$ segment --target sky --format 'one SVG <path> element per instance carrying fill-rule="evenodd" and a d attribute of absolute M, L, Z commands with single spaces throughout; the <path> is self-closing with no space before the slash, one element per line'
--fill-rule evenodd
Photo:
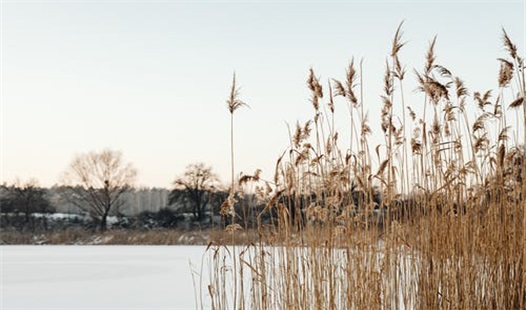
<path fill-rule="evenodd" d="M 276 159 L 289 146 L 287 124 L 293 126 L 312 117 L 313 113 L 306 84 L 309 68 L 313 68 L 324 84 L 330 77 L 343 80 L 350 59 L 363 60 L 364 101 L 370 117 L 374 137 L 378 137 L 384 65 L 396 27 L 403 21 L 403 41 L 407 42 L 399 54 L 408 71 L 408 80 L 414 80 L 413 69 L 421 70 L 429 42 L 437 34 L 437 61 L 465 80 L 470 92 L 497 88 L 498 58 L 507 56 L 501 44 L 501 30 L 503 26 L 524 56 L 526 28 L 526 1 L 168 1 L 1 1 L 1 183 L 34 178 L 43 186 L 51 186 L 60 182 L 62 174 L 76 155 L 107 148 L 121 151 L 126 162 L 131 162 L 138 170 L 137 186 L 168 188 L 188 164 L 203 162 L 211 166 L 226 184 L 230 177 L 229 113 L 225 105 L 234 71 L 241 90 L 241 99 L 251 107 L 238 110 L 235 115 L 235 137 L 236 173 L 250 173 L 259 168 L 267 179 L 272 177 Z M 413 91 L 417 86 L 407 82 L 408 101 L 417 110 L 422 101 Z M 344 132 L 350 125 L 344 120 L 338 122 L 338 129 Z M 343 102 L 336 110 L 345 115 Z"/>

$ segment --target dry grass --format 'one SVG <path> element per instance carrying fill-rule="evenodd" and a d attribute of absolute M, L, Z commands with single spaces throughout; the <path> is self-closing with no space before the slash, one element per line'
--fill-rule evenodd
<path fill-rule="evenodd" d="M 82 229 L 69 229 L 65 230 L 48 231 L 41 233 L 36 233 L 2 230 L 0 236 L 0 244 L 21 245 L 32 245 L 36 244 L 41 245 L 205 245 L 210 244 L 214 240 L 226 244 L 231 244 L 231 234 L 221 229 L 208 229 L 200 231 L 196 230 L 189 231 L 177 230 L 131 230 L 127 229 L 119 230 L 108 230 L 104 232 L 94 232 Z M 257 239 L 257 231 L 250 230 L 246 230 L 238 234 L 236 241 L 240 244 L 247 244 Z"/>
<path fill-rule="evenodd" d="M 234 248 L 224 244 L 210 247 L 212 271 L 208 287 L 213 309 L 351 309 L 373 308 L 474 309 L 526 309 L 526 183 L 524 179 L 526 167 L 526 117 L 524 63 L 507 33 L 503 31 L 503 43 L 509 55 L 502 59 L 497 92 L 469 92 L 460 78 L 438 63 L 434 50 L 436 39 L 429 46 L 423 70 L 415 73 L 422 99 L 422 111 L 417 112 L 404 101 L 405 72 L 400 55 L 403 50 L 402 31 L 400 26 L 395 33 L 384 77 L 380 127 L 385 142 L 378 146 L 369 145 L 371 130 L 361 88 L 361 63 L 358 69 L 351 62 L 344 82 L 333 80 L 326 93 L 312 69 L 307 80 L 314 114 L 311 120 L 297 126 L 291 137 L 290 148 L 277 160 L 275 177 L 272 182 L 257 181 L 256 191 L 266 203 L 265 211 L 273 215 L 273 225 L 258 225 L 259 239 L 241 248 Z M 342 102 L 346 103 L 351 127 L 348 133 L 336 132 L 334 116 Z M 525 121 L 511 129 L 506 118 L 513 116 Z M 467 109 L 477 109 L 477 118 L 470 121 Z M 341 139 L 347 139 L 348 145 L 342 147 Z"/>

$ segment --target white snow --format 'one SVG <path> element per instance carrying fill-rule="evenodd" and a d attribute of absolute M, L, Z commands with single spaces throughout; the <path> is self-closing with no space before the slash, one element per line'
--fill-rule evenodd
<path fill-rule="evenodd" d="M 206 247 L 200 246 L 0 246 L 1 259 L 0 284 L 0 309 L 153 309 L 194 309 L 202 307 L 196 300 L 192 270 L 200 270 Z M 203 276 L 203 282 L 207 282 L 209 277 Z M 203 301 L 205 309 L 207 300 Z M 198 285 L 199 275 L 196 279 Z"/>
<path fill-rule="evenodd" d="M 207 309 L 212 306 L 207 287 L 212 279 L 210 269 L 213 264 L 214 250 L 207 251 L 205 246 L 106 246 L 0 246 L 0 310 L 27 309 L 56 310 L 77 309 Z M 230 249 L 220 248 L 217 263 L 226 276 L 223 289 L 228 293 L 233 289 L 231 256 L 241 256 L 249 263 L 259 250 L 252 248 L 236 247 L 235 252 Z M 238 265 L 245 269 L 242 277 L 245 284 L 245 305 L 250 308 L 250 287 L 253 275 L 249 268 Z M 402 273 L 392 289 L 401 291 L 412 281 L 412 275 Z M 278 269 L 279 257 L 268 257 L 265 263 L 268 273 Z M 403 258 L 400 262 L 403 266 L 414 263 L 410 256 L 400 253 Z M 308 255 L 308 251 L 298 247 L 299 256 Z M 232 305 L 232 296 L 227 293 L 227 304 Z M 401 309 L 405 308 L 401 294 L 399 302 Z M 337 259 L 341 253 L 337 249 L 333 257 Z M 279 252 L 279 248 L 268 248 L 269 251 Z M 410 291 L 408 296 L 412 297 L 417 291 Z M 373 265 L 380 266 L 380 260 Z M 335 276 L 344 276 L 337 272 Z M 413 304 L 411 297 L 408 304 Z"/>
<path fill-rule="evenodd" d="M 32 213 L 32 216 L 38 218 L 46 218 L 49 220 L 77 220 L 88 221 L 92 218 L 87 214 L 83 214 L 65 213 Z M 108 216 L 106 220 L 108 225 L 110 225 L 115 224 L 119 222 L 119 218 L 116 216 Z"/>
<path fill-rule="evenodd" d="M 64 213 L 32 213 L 31 215 L 34 217 L 39 218 L 46 217 L 47 219 L 58 220 L 68 219 L 75 220 L 73 219 L 83 220 L 87 220 L 91 218 L 87 215 L 82 214 Z"/>

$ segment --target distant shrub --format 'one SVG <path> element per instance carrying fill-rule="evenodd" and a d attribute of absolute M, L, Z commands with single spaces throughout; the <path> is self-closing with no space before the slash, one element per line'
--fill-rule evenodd
<path fill-rule="evenodd" d="M 176 228 L 181 222 L 185 220 L 184 216 L 176 211 L 168 208 L 163 208 L 157 212 L 145 211 L 141 213 L 135 217 L 133 226 L 136 228 L 149 228 L 147 229 L 156 228 Z"/>

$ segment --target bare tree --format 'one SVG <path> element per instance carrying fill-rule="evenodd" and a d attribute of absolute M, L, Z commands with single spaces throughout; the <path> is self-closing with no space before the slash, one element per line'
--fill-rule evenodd
<path fill-rule="evenodd" d="M 209 202 L 211 196 L 217 185 L 218 179 L 211 167 L 206 165 L 203 163 L 196 163 L 187 166 L 183 175 L 176 178 L 174 182 L 174 188 L 170 194 L 169 199 L 169 203 L 172 204 L 182 203 L 186 206 L 190 205 L 194 216 L 195 220 L 199 221 L 203 219 L 205 209 Z"/>
<path fill-rule="evenodd" d="M 131 163 L 124 163 L 121 152 L 107 149 L 99 153 L 93 152 L 76 156 L 64 174 L 64 183 L 67 187 L 67 198 L 74 204 L 81 209 L 87 212 L 95 219 L 99 221 L 101 230 L 105 230 L 107 225 L 107 218 L 110 210 L 119 208 L 123 203 L 122 196 L 126 191 L 130 190 L 135 180 L 137 172 Z"/>

